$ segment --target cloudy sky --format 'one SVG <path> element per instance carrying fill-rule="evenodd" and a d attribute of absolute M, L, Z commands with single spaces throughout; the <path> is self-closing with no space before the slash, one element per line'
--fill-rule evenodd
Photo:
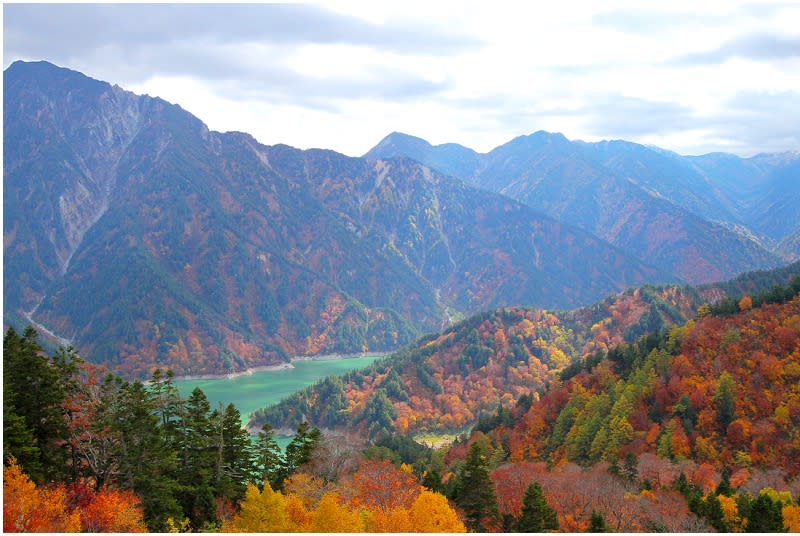
<path fill-rule="evenodd" d="M 192 112 L 213 129 L 248 131 L 264 144 L 284 143 L 302 148 L 321 147 L 360 157 L 392 130 L 419 136 L 435 144 L 454 142 L 485 152 L 518 136 L 544 129 L 582 140 L 621 139 L 653 144 L 685 154 L 725 151 L 747 156 L 762 152 L 800 150 L 800 3 L 720 1 L 572 1 L 546 2 L 373 0 L 274 5 L 252 4 L 4 4 L 4 68 L 16 60 L 47 60 L 137 92 L 161 97 Z"/>

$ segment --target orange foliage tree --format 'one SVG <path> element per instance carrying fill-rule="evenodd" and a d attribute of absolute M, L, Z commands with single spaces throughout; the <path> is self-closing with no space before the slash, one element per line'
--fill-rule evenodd
<path fill-rule="evenodd" d="M 785 526 L 788 531 L 794 533 L 800 532 L 800 506 L 794 505 L 786 505 L 782 507 L 782 512 Z"/>
<path fill-rule="evenodd" d="M 69 512 L 66 502 L 66 492 L 63 485 L 39 489 L 21 470 L 12 457 L 8 466 L 3 468 L 3 531 L 8 532 L 79 532 L 81 528 L 81 517 L 79 511 Z"/>
<path fill-rule="evenodd" d="M 340 487 L 344 490 L 345 496 L 353 506 L 362 506 L 372 509 L 381 509 L 387 511 L 397 507 L 408 508 L 420 493 L 420 484 L 417 478 L 411 473 L 397 468 L 388 460 L 364 460 L 355 473 L 346 478 Z"/>
<path fill-rule="evenodd" d="M 81 482 L 66 487 L 60 484 L 38 488 L 19 468 L 13 458 L 4 470 L 4 530 L 10 532 L 101 532 L 138 533 L 147 531 L 138 497 L 132 491 L 122 491 L 106 487 L 97 492 L 91 487 Z"/>
<path fill-rule="evenodd" d="M 147 532 L 138 498 L 133 492 L 116 490 L 108 488 L 104 488 L 94 496 L 90 502 L 80 510 L 80 516 L 83 531 L 91 532 L 137 533 Z"/>

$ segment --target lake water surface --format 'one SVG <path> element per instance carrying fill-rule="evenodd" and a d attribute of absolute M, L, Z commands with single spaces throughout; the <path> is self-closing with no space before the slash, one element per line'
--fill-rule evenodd
<path fill-rule="evenodd" d="M 218 408 L 220 401 L 224 406 L 232 402 L 241 412 L 243 426 L 247 423 L 252 412 L 259 408 L 276 403 L 296 391 L 313 384 L 327 376 L 343 374 L 352 370 L 364 368 L 384 355 L 369 354 L 353 357 L 314 359 L 292 361 L 292 368 L 260 371 L 228 378 L 175 380 L 175 383 L 183 397 L 187 397 L 195 387 L 201 388 L 210 401 L 212 410 Z"/>

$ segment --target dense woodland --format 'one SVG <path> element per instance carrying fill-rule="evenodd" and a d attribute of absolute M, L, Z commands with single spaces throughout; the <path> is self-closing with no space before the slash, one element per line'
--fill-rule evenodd
<path fill-rule="evenodd" d="M 383 413 L 391 412 L 389 400 L 369 403 L 362 435 L 324 434 L 302 421 L 284 454 L 277 447 L 269 424 L 253 439 L 241 428 L 239 411 L 232 405 L 213 409 L 199 388 L 183 399 L 177 391 L 170 372 L 155 371 L 149 383 L 129 383 L 63 348 L 49 357 L 41 350 L 35 330 L 7 331 L 4 338 L 4 530 L 9 531 L 374 531 L 697 531 L 800 531 L 800 435 L 800 277 L 785 286 L 700 308 L 695 319 L 601 349 L 574 364 L 562 363 L 547 385 L 481 414 L 470 431 L 451 445 L 434 449 L 417 443 Z M 399 375 L 390 368 L 382 379 L 382 389 L 396 396 L 402 387 Z M 487 317 L 474 320 L 479 339 Z M 480 353 L 460 352 L 467 360 L 480 359 Z"/>
<path fill-rule="evenodd" d="M 546 498 L 556 507 L 561 529 L 580 532 L 592 525 L 593 512 L 602 514 L 608 527 L 618 531 L 700 531 L 704 530 L 743 531 L 799 530 L 796 498 L 800 489 L 800 436 L 800 279 L 795 279 L 789 286 L 702 309 L 697 320 L 640 338 L 635 343 L 615 346 L 604 355 L 588 359 L 562 371 L 560 380 L 544 393 L 478 423 L 467 443 L 450 449 L 449 457 L 464 456 L 468 449 L 480 444 L 487 453 L 500 448 L 507 462 L 498 466 L 493 475 L 500 500 L 500 514 L 515 514 L 520 508 L 517 497 L 533 480 L 544 486 Z"/>
<path fill-rule="evenodd" d="M 268 426 L 254 439 L 242 428 L 240 412 L 232 405 L 212 409 L 201 389 L 195 389 L 186 400 L 180 396 L 169 372 L 156 371 L 148 384 L 127 382 L 97 366 L 83 361 L 69 348 L 47 357 L 38 345 L 36 331 L 28 327 L 22 335 L 9 328 L 4 338 L 4 530 L 9 531 L 104 531 L 109 532 L 174 531 L 334 531 L 381 531 L 390 530 L 464 531 L 460 519 L 443 496 L 423 489 L 409 467 L 363 457 L 355 449 L 322 438 L 319 430 L 302 423 L 284 453 L 280 451 Z"/>
<path fill-rule="evenodd" d="M 317 385 L 297 392 L 279 404 L 254 413 L 250 424 L 256 428 L 267 422 L 278 428 L 293 428 L 305 420 L 319 427 L 360 429 L 373 436 L 381 432 L 417 433 L 431 431 L 465 429 L 486 412 L 494 412 L 498 404 L 509 407 L 521 397 L 542 390 L 558 379 L 563 370 L 577 360 L 600 359 L 611 348 L 694 318 L 700 308 L 713 301 L 715 311 L 732 311 L 743 294 L 757 295 L 800 274 L 800 262 L 779 270 L 746 274 L 728 282 L 697 287 L 684 286 L 640 287 L 616 294 L 597 304 L 570 311 L 555 311 L 520 307 L 504 308 L 475 315 L 438 334 L 425 337 L 414 344 L 364 369 L 324 380 Z"/>

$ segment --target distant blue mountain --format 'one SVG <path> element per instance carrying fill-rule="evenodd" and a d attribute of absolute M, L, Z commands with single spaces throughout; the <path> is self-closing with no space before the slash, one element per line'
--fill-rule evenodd
<path fill-rule="evenodd" d="M 774 267 L 798 257 L 791 247 L 779 247 L 779 243 L 800 226 L 800 174 L 798 153 L 760 156 L 748 159 L 722 154 L 686 158 L 670 151 L 620 140 L 591 143 L 569 140 L 561 134 L 541 131 L 517 138 L 482 155 L 462 146 L 446 145 L 432 146 L 423 140 L 399 133 L 390 134 L 364 156 L 369 159 L 407 156 L 475 186 L 509 196 L 562 221 L 577 225 L 652 265 L 694 283 L 718 281 L 746 271 Z"/>

